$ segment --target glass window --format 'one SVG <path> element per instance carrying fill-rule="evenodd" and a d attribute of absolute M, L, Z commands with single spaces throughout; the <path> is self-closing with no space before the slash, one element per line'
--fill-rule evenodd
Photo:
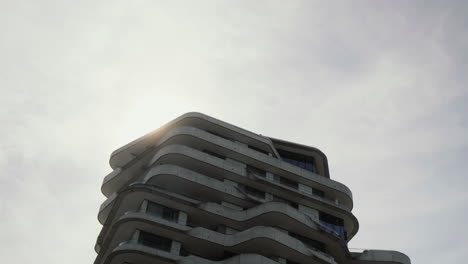
<path fill-rule="evenodd" d="M 347 236 L 346 232 L 344 229 L 344 220 L 340 218 L 334 216 L 323 212 L 319 212 L 319 219 L 322 226 L 327 229 L 334 232 L 338 236 L 342 239 L 346 240 Z"/>
<path fill-rule="evenodd" d="M 180 256 L 189 256 L 190 254 L 190 253 L 183 245 L 180 250 Z"/>
<path fill-rule="evenodd" d="M 246 185 L 244 185 L 243 188 L 246 193 L 259 198 L 264 199 L 265 199 L 265 192 L 259 190 Z"/>
<path fill-rule="evenodd" d="M 173 222 L 178 222 L 179 212 L 179 211 L 159 204 L 152 202 L 148 201 L 147 209 L 146 212 L 150 214 L 158 216 L 166 220 Z"/>
<path fill-rule="evenodd" d="M 172 244 L 172 240 L 153 234 L 142 231 L 140 231 L 140 233 L 138 241 L 139 243 L 144 245 L 150 247 L 166 251 L 170 251 L 171 246 Z"/>
<path fill-rule="evenodd" d="M 299 167 L 312 172 L 316 172 L 315 163 L 315 161 L 313 157 L 303 155 L 286 151 L 282 150 L 277 150 L 280 155 L 283 161 L 284 161 Z"/>
<path fill-rule="evenodd" d="M 312 194 L 317 195 L 315 196 L 319 196 L 323 198 L 325 197 L 325 193 L 323 191 L 313 188 L 312 189 Z"/>
<path fill-rule="evenodd" d="M 256 147 L 249 145 L 248 144 L 248 148 L 249 148 L 253 150 L 257 151 L 266 155 L 267 155 L 270 153 L 266 151 Z"/>
<path fill-rule="evenodd" d="M 286 186 L 296 189 L 298 189 L 298 182 L 282 177 L 281 176 L 279 180 L 280 182 L 280 183 Z"/>

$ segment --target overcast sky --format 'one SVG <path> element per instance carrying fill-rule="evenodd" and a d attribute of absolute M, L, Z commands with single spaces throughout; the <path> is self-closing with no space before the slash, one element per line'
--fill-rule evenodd
<path fill-rule="evenodd" d="M 393 249 L 411 256 L 412 263 L 437 264 L 464 264 L 468 256 L 468 139 L 468 1 L 272 1 L 0 1 L 0 169 L 0 254 L 3 263 L 75 264 L 92 263 L 96 256 L 93 247 L 101 226 L 97 220 L 98 207 L 106 198 L 99 192 L 103 177 L 111 171 L 108 161 L 113 150 L 157 128 L 185 112 L 198 111 L 261 134 L 318 147 L 328 156 L 332 178 L 345 184 L 353 191 L 355 207 L 353 211 L 360 222 L 360 230 L 349 246 L 353 248 Z"/>

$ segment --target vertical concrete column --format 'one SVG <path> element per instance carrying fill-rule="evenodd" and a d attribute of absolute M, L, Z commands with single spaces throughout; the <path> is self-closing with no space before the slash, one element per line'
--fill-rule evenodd
<path fill-rule="evenodd" d="M 270 193 L 265 193 L 265 200 L 266 202 L 273 201 L 274 200 L 274 196 Z"/>
<path fill-rule="evenodd" d="M 299 208 L 298 208 L 300 212 L 305 214 L 312 218 L 314 220 L 318 221 L 319 219 L 319 212 L 316 210 L 312 208 L 299 204 Z"/>
<path fill-rule="evenodd" d="M 178 220 L 178 224 L 184 225 L 188 224 L 187 223 L 188 216 L 186 212 L 180 211 L 179 210 Z"/>
<path fill-rule="evenodd" d="M 311 195 L 312 195 L 312 187 L 305 185 L 301 183 L 299 183 L 298 186 L 299 191 L 303 193 L 305 193 Z"/>
<path fill-rule="evenodd" d="M 146 212 L 148 203 L 148 200 L 143 200 L 142 205 L 141 203 L 140 210 L 138 211 L 142 212 Z"/>
<path fill-rule="evenodd" d="M 170 253 L 174 255 L 180 255 L 180 251 L 181 247 L 182 246 L 180 242 L 176 241 L 173 240 L 171 244 L 171 246 Z"/>
<path fill-rule="evenodd" d="M 266 179 L 272 181 L 274 181 L 274 175 L 270 172 L 266 172 Z"/>
<path fill-rule="evenodd" d="M 131 238 L 131 241 L 136 242 L 138 242 L 139 237 L 140 233 L 140 230 L 138 229 L 136 229 L 133 234 Z"/>

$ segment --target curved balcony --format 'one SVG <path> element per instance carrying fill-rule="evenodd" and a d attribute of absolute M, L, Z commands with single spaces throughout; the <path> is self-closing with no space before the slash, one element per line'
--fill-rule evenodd
<path fill-rule="evenodd" d="M 242 142 L 263 145 L 269 149 L 277 158 L 279 156 L 270 139 L 240 128 L 203 114 L 195 112 L 189 112 L 171 121 L 160 128 L 127 144 L 116 150 L 111 155 L 110 164 L 113 169 L 124 166 L 128 162 L 133 159 L 134 156 L 141 153 L 150 146 L 153 146 L 158 139 L 160 137 L 170 129 L 176 126 L 182 125 L 195 126 L 209 128 L 220 128 L 227 131 L 235 138 Z"/>
<path fill-rule="evenodd" d="M 152 168 L 145 176 L 142 180 L 143 183 L 156 186 L 173 192 L 191 197 L 199 197 L 204 200 L 217 201 L 225 201 L 236 204 L 243 207 L 251 207 L 256 204 L 237 188 L 222 181 L 217 180 L 199 173 L 174 165 L 165 164 Z"/>
<path fill-rule="evenodd" d="M 410 258 L 406 255 L 402 253 L 397 251 L 387 250 L 365 250 L 361 253 L 352 253 L 354 259 L 349 263 L 354 264 L 380 263 L 390 263 L 407 264 L 411 264 Z"/>
<path fill-rule="evenodd" d="M 220 159 L 194 149 L 181 145 L 170 145 L 160 149 L 152 159 L 151 164 L 162 163 L 182 164 L 185 167 L 196 167 L 199 171 L 204 166 L 205 166 L 204 170 L 213 175 L 219 174 L 226 178 L 248 185 L 253 185 L 256 183 L 251 181 L 247 178 L 245 169 L 236 166 Z M 358 222 L 352 213 L 351 214 L 347 208 L 322 200 L 318 197 L 310 195 L 307 196 L 308 199 L 302 199 L 306 194 L 295 191 L 297 195 L 291 195 L 290 198 L 295 199 L 305 205 L 340 217 L 346 220 L 345 226 L 349 233 L 348 236 L 349 240 L 355 235 L 358 229 Z M 268 191 L 265 185 L 258 185 L 258 181 L 256 187 L 262 190 Z M 156 168 L 160 166 L 159 164 Z"/>
<path fill-rule="evenodd" d="M 266 170 L 278 175 L 290 178 L 294 174 L 294 179 L 304 184 L 311 186 L 319 186 L 329 192 L 334 192 L 336 197 L 343 201 L 343 203 L 352 208 L 352 193 L 345 185 L 330 179 L 300 168 L 289 163 L 253 150 L 247 147 L 225 139 L 202 130 L 192 127 L 175 127 L 163 135 L 156 144 L 156 146 L 162 146 L 170 144 L 194 145 L 200 147 L 211 145 L 217 148 L 221 151 L 229 154 L 232 158 L 243 162 L 247 164 L 257 164 Z M 176 137 L 183 138 L 177 143 L 170 140 Z"/>
<path fill-rule="evenodd" d="M 118 246 L 121 242 L 129 239 L 133 231 L 137 229 L 147 232 L 153 233 L 179 241 L 185 246 L 195 251 L 214 256 L 219 256 L 227 249 L 232 252 L 238 253 L 253 252 L 266 256 L 279 254 L 301 263 L 308 263 L 312 260 L 325 264 L 332 264 L 336 263 L 331 256 L 312 248 L 308 247 L 300 241 L 277 229 L 270 227 L 258 226 L 230 235 L 223 234 L 201 227 L 197 227 L 193 228 L 167 221 L 163 219 L 142 213 L 136 212 L 131 212 L 122 216 L 112 225 L 110 235 L 105 240 L 103 244 L 103 248 L 108 250 L 101 250 L 95 263 L 99 263 L 101 259 L 108 259 L 109 250 Z"/>
<path fill-rule="evenodd" d="M 223 234 L 200 227 L 194 228 L 188 232 L 189 235 L 201 239 L 229 248 L 234 251 L 246 249 L 254 249 L 260 251 L 265 255 L 270 255 L 279 254 L 283 256 L 287 256 L 300 262 L 305 264 L 311 261 L 311 258 L 320 261 L 320 263 L 325 263 L 330 264 L 335 263 L 334 258 L 320 251 L 307 247 L 304 243 L 273 227 L 260 226 L 256 226 L 244 231 L 230 235 Z"/>
<path fill-rule="evenodd" d="M 242 230 L 258 226 L 275 226 L 292 232 L 304 234 L 304 236 L 311 237 L 325 244 L 335 259 L 342 260 L 348 259 L 351 257 L 345 241 L 341 239 L 338 235 L 323 226 L 318 219 L 305 214 L 286 204 L 278 202 L 269 202 L 261 204 L 247 210 L 243 211 L 234 210 L 224 206 L 214 203 L 209 202 L 200 204 L 199 208 L 204 212 L 192 212 L 193 217 L 197 216 L 205 221 L 210 221 L 223 223 L 235 229 Z M 206 214 L 206 213 L 215 215 L 215 217 Z"/>
<path fill-rule="evenodd" d="M 133 263 L 151 263 L 157 261 L 157 263 L 165 264 L 169 264 L 178 263 L 182 258 L 181 256 L 173 255 L 168 252 L 145 246 L 144 246 L 134 241 L 127 240 L 129 241 L 124 241 L 114 248 L 111 253 L 107 256 L 102 264 L 110 264 Z M 100 263 L 97 259 L 94 263 L 98 264 Z"/>
<path fill-rule="evenodd" d="M 190 264 L 240 264 L 238 263 L 247 264 L 277 264 L 279 263 L 258 254 L 242 254 L 220 261 L 214 261 L 192 255 L 186 256 L 184 257 L 171 254 L 167 252 L 142 245 L 134 241 L 126 241 L 119 244 L 108 257 L 103 264 L 137 263 L 152 263 L 156 261 L 163 264 L 169 263 Z"/>
<path fill-rule="evenodd" d="M 181 196 L 176 196 L 165 198 L 166 194 L 156 189 L 143 185 L 133 187 L 120 195 L 118 200 L 124 200 L 126 204 L 115 204 L 112 209 L 116 211 L 113 215 L 116 221 L 122 217 L 127 211 L 137 209 L 143 200 L 156 200 L 167 205 L 167 201 L 172 201 L 171 207 L 177 210 L 183 211 L 189 214 L 191 219 L 198 219 L 208 224 L 224 224 L 235 229 L 243 230 L 262 225 L 276 226 L 282 228 L 314 238 L 326 245 L 333 257 L 339 260 L 349 259 L 350 257 L 345 242 L 335 235 L 322 228 L 318 220 L 304 214 L 284 203 L 272 202 L 261 204 L 248 210 L 242 211 L 233 210 L 221 205 L 210 202 L 206 203 L 200 203 L 196 201 L 189 200 Z M 108 228 L 103 228 L 98 240 L 97 248 L 101 247 L 101 243 L 109 233 Z M 114 223 L 106 223 L 105 227 L 110 227 Z M 112 218 L 108 220 L 114 222 Z"/>
<path fill-rule="evenodd" d="M 283 174 L 288 176 L 295 175 L 295 179 L 309 186 L 320 186 L 319 188 L 327 190 L 327 193 L 333 193 L 333 196 L 343 203 L 339 205 L 333 200 L 318 198 L 332 205 L 341 206 L 350 211 L 352 208 L 352 195 L 348 188 L 342 184 L 307 171 L 290 164 L 268 156 L 243 146 L 196 128 L 190 127 L 176 127 L 163 135 L 155 145 L 161 148 L 170 144 L 181 144 L 201 148 L 207 145 L 213 145 L 225 152 L 231 152 L 232 156 L 247 163 L 257 163 L 262 159 L 261 165 L 269 171 L 276 171 L 277 175 Z M 127 164 L 125 169 L 118 168 L 105 177 L 101 190 L 107 196 L 114 192 L 119 188 L 121 188 L 140 172 L 145 162 L 149 160 L 148 156 L 155 152 L 147 149 L 144 155 L 140 155 Z M 288 170 L 288 173 L 283 173 Z"/>
<path fill-rule="evenodd" d="M 213 118 L 199 113 L 187 113 L 163 126 L 159 129 L 144 136 L 136 140 L 113 152 L 111 156 L 110 162 L 113 169 L 125 166 L 129 162 L 136 156 L 138 156 L 150 148 L 154 146 L 154 142 L 156 142 L 167 133 L 170 129 L 177 128 L 177 126 L 187 126 L 202 127 L 208 129 L 211 127 L 222 127 L 233 134 L 243 135 L 240 140 L 246 142 L 244 143 L 254 142 L 258 144 L 265 144 L 271 151 L 275 155 L 272 157 L 250 149 L 244 146 L 244 151 L 250 152 L 250 154 L 263 158 L 268 158 L 269 156 L 270 161 L 275 161 L 281 163 L 280 169 L 285 166 L 286 170 L 291 169 L 296 170 L 300 174 L 306 174 L 312 172 L 305 171 L 286 162 L 283 162 L 277 158 L 279 156 L 270 138 L 257 135 L 257 134 L 247 131 Z M 341 188 L 341 191 L 347 193 L 351 200 L 353 199 L 350 190 L 345 186 L 336 186 L 337 188 Z M 308 147 L 306 148 L 315 150 L 322 158 L 324 163 L 327 163 L 326 157 L 320 150 L 312 147 Z M 240 145 L 228 140 L 224 139 L 207 132 L 205 132 L 216 138 L 219 138 L 233 144 Z M 328 170 L 327 168 L 325 174 L 329 179 Z M 323 167 L 328 168 L 327 164 Z"/>
<path fill-rule="evenodd" d="M 155 155 L 152 160 L 153 164 L 155 162 L 163 156 L 168 155 L 170 151 L 165 151 L 169 148 L 184 148 L 180 151 L 172 151 L 172 154 L 177 154 L 187 156 L 194 160 L 198 160 L 207 163 L 219 169 L 225 168 L 228 172 L 238 174 L 234 177 L 229 177 L 235 181 L 245 181 L 246 174 L 245 169 L 226 162 L 221 161 L 195 149 L 180 145 L 170 145 L 160 149 Z M 102 190 L 107 196 L 119 189 L 123 188 L 129 181 L 134 180 L 139 176 L 133 172 L 139 168 L 132 167 L 132 169 L 124 170 L 118 169 L 110 174 L 107 176 L 109 176 L 102 185 Z M 257 180 L 260 180 L 272 185 L 281 192 L 287 191 L 292 192 L 292 196 L 298 196 L 304 199 L 311 199 L 318 200 L 319 202 L 327 204 L 333 207 L 338 207 L 344 210 L 350 211 L 352 208 L 345 204 L 337 204 L 333 201 L 328 199 L 299 191 L 272 181 L 267 181 L 264 179 L 257 177 Z M 181 160 L 174 163 L 179 163 L 185 166 L 192 164 L 184 159 L 184 162 Z M 217 173 L 221 175 L 224 173 L 219 171 Z M 266 188 L 260 185 L 259 188 Z M 241 176 L 240 180 L 237 176 Z M 210 172 L 207 168 L 206 171 Z"/>
<path fill-rule="evenodd" d="M 145 183 L 154 184 L 161 187 L 170 189 L 177 193 L 188 194 L 192 197 L 203 197 L 208 200 L 215 199 L 212 201 L 221 201 L 223 200 L 249 208 L 256 204 L 249 201 L 256 200 L 256 202 L 267 202 L 264 200 L 258 200 L 239 191 L 239 189 L 212 178 L 175 165 L 164 164 L 155 167 L 150 170 L 142 181 Z M 348 210 L 327 203 L 323 205 L 317 205 L 317 200 L 302 200 L 303 204 L 331 214 L 338 215 L 344 219 L 347 219 L 345 226 L 350 231 L 349 239 L 357 232 L 357 220 Z M 167 155 L 171 155 L 176 153 L 183 154 L 190 156 L 189 152 L 193 150 L 183 146 L 179 146 L 190 151 L 169 151 L 168 153 L 162 153 L 158 152 L 155 157 L 161 158 Z M 171 177 L 171 175 L 181 177 L 190 182 L 204 188 L 193 188 L 193 185 L 187 185 L 178 178 Z M 200 158 L 202 153 L 196 154 L 191 153 L 192 158 L 196 159 Z M 227 168 L 223 166 L 225 170 L 233 172 L 236 171 L 235 167 Z M 172 145 L 165 148 L 176 148 L 176 145 Z M 149 182 L 150 178 L 156 180 L 158 177 L 158 181 Z M 185 165 L 189 164 L 188 160 L 182 162 Z M 177 157 L 175 160 L 180 161 L 181 157 Z M 217 190 L 217 194 L 213 194 L 213 190 Z M 217 163 L 221 160 L 215 160 Z M 178 186 L 176 190 L 174 186 Z M 239 176 L 243 176 L 237 173 Z"/>
<path fill-rule="evenodd" d="M 157 174 L 160 179 L 157 184 L 160 186 L 164 186 L 169 189 L 176 187 L 180 190 L 172 189 L 178 193 L 186 193 L 191 192 L 193 197 L 197 197 L 200 195 L 218 200 L 223 200 L 223 195 L 227 193 L 230 200 L 226 200 L 246 207 L 250 207 L 254 205 L 251 201 L 253 197 L 248 197 L 237 189 L 213 178 L 173 165 L 165 164 L 151 168 L 141 181 L 146 183 L 150 174 Z M 180 164 L 186 167 L 191 167 L 209 172 L 212 175 L 217 175 L 237 181 L 248 185 L 252 185 L 252 181 L 246 177 L 246 172 L 244 168 L 236 166 L 230 163 L 210 155 L 188 147 L 180 145 L 170 145 L 160 149 L 154 156 L 151 163 L 167 163 Z M 308 194 L 308 200 L 301 199 L 307 194 L 300 193 L 296 190 L 288 190 L 297 195 L 291 195 L 291 199 L 300 199 L 306 205 L 319 210 L 339 216 L 346 220 L 346 229 L 349 233 L 348 239 L 351 239 L 358 229 L 358 223 L 356 218 L 345 208 L 327 201 L 320 200 L 320 197 L 315 197 Z M 187 181 L 191 181 L 191 183 L 197 183 L 200 188 L 192 188 L 194 185 L 186 185 Z M 257 187 L 266 191 L 266 186 L 262 184 Z M 185 182 L 179 179 L 185 175 L 188 177 Z M 174 178 L 169 176 L 174 174 L 179 177 Z M 211 189 L 218 190 L 216 195 Z M 205 196 L 208 194 L 212 196 Z"/>

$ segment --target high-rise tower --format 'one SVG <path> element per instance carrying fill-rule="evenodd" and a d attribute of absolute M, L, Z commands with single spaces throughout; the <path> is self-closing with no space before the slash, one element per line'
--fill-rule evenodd
<path fill-rule="evenodd" d="M 98 254 L 94 264 L 209 263 L 246 263 L 355 264 L 410 264 L 409 257 L 396 251 L 368 250 L 358 253 L 350 252 L 346 244 L 358 231 L 358 221 L 351 212 L 353 203 L 351 191 L 344 185 L 330 178 L 326 156 L 319 149 L 256 134 L 200 113 L 187 113 L 170 122 L 159 129 L 136 140 L 113 152 L 109 161 L 113 171 L 103 179 L 102 192 L 107 198 L 99 210 L 98 218 L 103 227 L 98 237 L 95 248 Z"/>

